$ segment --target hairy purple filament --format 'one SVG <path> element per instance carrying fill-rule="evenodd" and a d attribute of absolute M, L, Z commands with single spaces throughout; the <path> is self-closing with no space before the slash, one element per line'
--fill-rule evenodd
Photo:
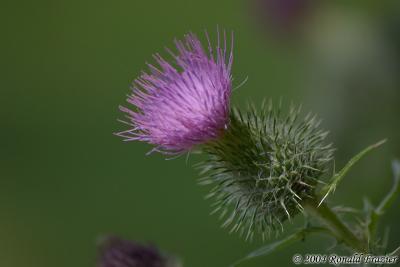
<path fill-rule="evenodd" d="M 213 139 L 218 138 L 227 126 L 228 121 L 231 90 L 231 68 L 233 60 L 232 50 L 233 46 L 233 33 L 231 39 L 231 50 L 227 52 L 227 40 L 225 30 L 223 36 L 223 47 L 221 47 L 219 31 L 217 45 L 214 51 L 207 33 L 208 51 L 205 51 L 196 35 L 192 33 L 185 35 L 184 41 L 174 40 L 179 53 L 175 54 L 168 49 L 167 50 L 175 60 L 177 66 L 175 67 L 165 60 L 159 54 L 153 55 L 160 68 L 147 64 L 151 73 L 143 72 L 140 77 L 135 80 L 132 87 L 132 93 L 126 101 L 136 109 L 121 106 L 120 110 L 126 113 L 129 122 L 125 122 L 133 127 L 116 135 L 123 137 L 125 141 L 137 140 L 146 142 L 156 146 L 152 151 L 159 151 L 165 153 L 180 153 L 190 150 L 196 145 L 201 144 Z"/>

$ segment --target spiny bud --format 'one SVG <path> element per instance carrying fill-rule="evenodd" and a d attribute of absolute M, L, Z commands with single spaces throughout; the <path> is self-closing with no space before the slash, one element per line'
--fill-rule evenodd
<path fill-rule="evenodd" d="M 281 114 L 281 107 L 274 111 L 271 103 L 267 105 L 263 104 L 261 111 L 257 112 L 253 106 L 244 116 L 238 109 L 232 110 L 228 128 L 220 139 L 207 144 L 202 150 L 209 154 L 208 159 L 200 164 L 203 177 L 201 183 L 215 185 L 208 196 L 215 199 L 215 212 L 221 211 L 221 218 L 226 219 L 222 226 L 232 226 L 232 231 L 238 231 L 251 239 L 256 231 L 264 237 L 273 230 L 283 229 L 282 223 L 302 210 L 301 202 L 305 199 L 314 197 L 315 188 L 320 181 L 321 175 L 326 171 L 327 163 L 331 160 L 333 149 L 324 143 L 327 132 L 319 129 L 320 122 L 315 117 L 308 115 L 303 120 L 299 120 L 300 109 L 291 108 L 287 115 Z"/>

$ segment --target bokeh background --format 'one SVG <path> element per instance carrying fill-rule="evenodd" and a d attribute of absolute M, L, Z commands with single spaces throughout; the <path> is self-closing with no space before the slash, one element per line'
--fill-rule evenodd
<path fill-rule="evenodd" d="M 191 30 L 200 34 L 205 29 L 215 33 L 216 25 L 235 31 L 234 86 L 248 78 L 247 82 L 233 93 L 233 103 L 242 107 L 249 99 L 258 103 L 261 98 L 283 99 L 287 103 L 292 101 L 317 114 L 323 119 L 323 126 L 331 131 L 330 139 L 336 146 L 336 166 L 340 167 L 353 155 L 364 147 L 381 139 L 388 138 L 388 143 L 362 160 L 345 179 L 331 199 L 332 204 L 362 207 L 362 198 L 368 196 L 375 204 L 391 186 L 390 160 L 400 156 L 400 76 L 400 1 L 370 1 L 210 0 L 194 1 L 180 0 L 158 1 L 121 0 L 109 1 L 78 0 L 66 1 L 16 1 L 4 0 L 0 12 L 1 31 L 0 162 L 0 267 L 87 267 L 96 265 L 96 241 L 98 236 L 111 233 L 142 242 L 156 244 L 164 250 L 181 257 L 185 267 L 216 267 L 227 266 L 242 256 L 262 245 L 261 241 L 248 242 L 219 228 L 218 216 L 209 216 L 210 202 L 202 199 L 208 189 L 196 185 L 197 173 L 191 166 L 199 160 L 198 156 L 167 161 L 160 155 L 145 156 L 151 147 L 140 143 L 124 143 L 111 133 L 126 128 L 116 121 L 121 117 L 117 107 L 124 102 L 130 83 L 151 59 L 153 53 L 163 51 L 164 46 L 172 47 L 173 39 Z M 291 257 L 294 253 L 323 253 L 332 241 L 319 237 L 314 237 L 270 256 L 246 262 L 240 266 L 292 266 Z M 396 201 L 393 208 L 386 214 L 384 224 L 390 227 L 389 249 L 399 246 L 400 201 Z M 303 222 L 299 219 L 286 226 L 288 233 Z"/>

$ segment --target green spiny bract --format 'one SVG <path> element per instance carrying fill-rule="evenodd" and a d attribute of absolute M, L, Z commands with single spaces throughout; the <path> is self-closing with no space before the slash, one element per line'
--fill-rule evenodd
<path fill-rule="evenodd" d="M 271 231 L 283 229 L 282 223 L 302 210 L 301 202 L 305 199 L 313 197 L 321 176 L 327 170 L 327 164 L 332 158 L 333 148 L 323 142 L 328 133 L 319 129 L 320 122 L 314 117 L 307 115 L 301 122 L 298 118 L 300 110 L 292 107 L 287 115 L 282 115 L 279 108 L 274 112 L 272 104 L 263 105 L 259 113 L 252 107 L 245 115 L 236 109 L 231 110 L 229 126 L 222 137 L 205 145 L 202 150 L 209 155 L 208 159 L 200 164 L 204 176 L 201 180 L 201 184 L 210 184 L 215 185 L 207 197 L 215 199 L 215 209 L 213 213 L 221 211 L 221 218 L 225 219 L 223 227 L 232 226 L 231 232 L 239 232 L 246 235 L 246 239 L 253 238 L 254 233 L 259 233 L 264 239 Z"/>

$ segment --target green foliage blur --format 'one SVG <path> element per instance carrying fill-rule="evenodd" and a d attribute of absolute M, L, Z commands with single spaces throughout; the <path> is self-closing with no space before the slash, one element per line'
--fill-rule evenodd
<path fill-rule="evenodd" d="M 257 0 L 149 1 L 75 1 L 2 1 L 0 21 L 1 28 L 0 169 L 0 267 L 87 267 L 96 265 L 96 243 L 100 235 L 114 234 L 142 242 L 156 244 L 164 250 L 181 257 L 185 267 L 216 267 L 227 266 L 264 243 L 260 240 L 250 243 L 220 228 L 217 216 L 209 216 L 211 202 L 203 199 L 208 189 L 197 185 L 198 172 L 191 167 L 200 159 L 197 155 L 170 160 L 159 154 L 145 155 L 151 147 L 137 142 L 124 143 L 112 133 L 126 128 L 116 120 L 122 116 L 117 107 L 124 102 L 131 82 L 145 66 L 155 52 L 163 52 L 164 46 L 173 47 L 173 39 L 191 30 L 201 36 L 204 29 L 214 34 L 217 26 L 235 31 L 234 85 L 238 86 L 248 77 L 247 82 L 233 92 L 233 103 L 244 108 L 248 99 L 260 103 L 262 98 L 282 99 L 287 103 L 303 104 L 304 110 L 316 113 L 323 119 L 323 127 L 331 131 L 330 139 L 336 146 L 336 165 L 339 169 L 349 158 L 368 145 L 384 138 L 389 140 L 382 148 L 373 152 L 355 166 L 330 199 L 331 204 L 361 207 L 363 198 L 368 196 L 374 204 L 390 189 L 392 179 L 390 167 L 391 158 L 400 157 L 400 67 L 400 11 L 398 1 L 333 1 L 329 4 L 314 4 L 292 31 L 281 34 L 268 25 L 268 14 L 257 8 Z M 291 256 L 295 253 L 323 253 L 332 242 L 322 237 L 314 237 L 273 255 L 244 263 L 240 266 L 292 266 Z M 399 243 L 400 230 L 399 199 L 385 216 L 385 225 L 391 227 L 389 247 L 392 251 Z M 300 217 L 292 223 L 285 224 L 286 234 L 303 223 Z"/>

